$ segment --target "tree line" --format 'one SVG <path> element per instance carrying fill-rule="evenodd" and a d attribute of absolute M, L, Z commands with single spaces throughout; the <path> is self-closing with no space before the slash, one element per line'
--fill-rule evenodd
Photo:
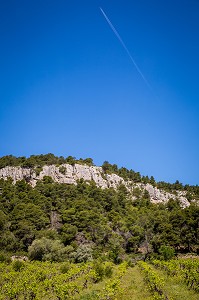
<path fill-rule="evenodd" d="M 194 203 L 182 210 L 178 201 L 170 199 L 167 204 L 151 204 L 148 192 L 140 193 L 135 189 L 135 201 L 130 195 L 124 185 L 120 185 L 117 190 L 111 188 L 107 189 L 98 188 L 94 182 L 89 183 L 79 180 L 76 185 L 60 184 L 53 182 L 52 178 L 46 176 L 36 184 L 34 189 L 25 180 L 19 181 L 14 185 L 11 179 L 6 180 L 0 179 L 0 247 L 1 253 L 27 253 L 32 259 L 60 261 L 66 259 L 76 262 L 104 256 L 117 263 L 126 257 L 145 256 L 159 256 L 163 248 L 173 253 L 186 252 L 199 253 L 199 207 Z"/>

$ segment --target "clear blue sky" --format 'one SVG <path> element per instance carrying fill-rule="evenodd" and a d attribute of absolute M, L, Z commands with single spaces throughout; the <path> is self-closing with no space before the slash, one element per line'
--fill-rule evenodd
<path fill-rule="evenodd" d="M 143 175 L 152 175 L 158 180 L 173 182 L 177 179 L 184 184 L 199 184 L 199 26 L 199 0 L 116 0 L 92 0 L 88 1 L 40 0 L 29 1 L 25 0 L 0 0 L 0 123 L 1 133 L 0 156 L 11 154 L 18 156 L 49 153 L 66 156 L 70 155 L 80 158 L 92 157 L 96 165 L 101 165 L 104 160 L 139 171 Z M 100 11 L 99 6 L 103 9 L 121 36 L 131 54 L 154 91 L 149 89 L 111 29 Z"/>

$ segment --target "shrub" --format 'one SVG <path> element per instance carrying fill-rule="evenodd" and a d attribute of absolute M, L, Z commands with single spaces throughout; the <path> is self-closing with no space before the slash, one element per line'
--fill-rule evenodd
<path fill-rule="evenodd" d="M 113 272 L 113 268 L 112 263 L 108 262 L 103 263 L 100 261 L 95 261 L 93 264 L 93 268 L 95 272 L 95 276 L 94 280 L 95 282 L 99 282 L 99 281 L 103 280 L 104 277 L 110 278 L 112 276 Z"/>
<path fill-rule="evenodd" d="M 66 173 L 66 167 L 62 166 L 59 167 L 59 172 L 63 174 L 64 176 Z"/>
<path fill-rule="evenodd" d="M 49 261 L 63 261 L 67 256 L 67 250 L 61 242 L 60 240 L 53 240 L 42 237 L 44 238 L 34 240 L 31 246 L 29 246 L 28 251 L 30 259 L 36 260 Z"/>
<path fill-rule="evenodd" d="M 172 247 L 163 245 L 159 248 L 160 259 L 167 260 L 169 260 L 173 258 L 175 254 L 175 250 Z"/>
<path fill-rule="evenodd" d="M 11 261 L 10 255 L 5 252 L 0 252 L 0 262 L 3 262 L 10 263 Z"/>
<path fill-rule="evenodd" d="M 75 256 L 75 261 L 78 262 L 82 262 L 91 261 L 93 259 L 92 256 L 92 250 L 91 246 L 83 244 L 84 245 L 80 245 L 77 249 L 74 256 Z"/>
<path fill-rule="evenodd" d="M 108 278 L 111 278 L 113 273 L 113 268 L 111 264 L 109 263 L 107 263 L 104 268 L 104 276 Z"/>
<path fill-rule="evenodd" d="M 25 264 L 24 263 L 23 261 L 17 260 L 13 262 L 12 265 L 13 270 L 17 272 L 21 271 L 21 269 L 23 269 Z"/>
<path fill-rule="evenodd" d="M 40 168 L 39 166 L 35 168 L 36 177 L 37 176 L 39 176 L 40 172 L 43 170 L 41 166 Z"/>
<path fill-rule="evenodd" d="M 102 263 L 98 261 L 97 260 L 94 264 L 94 267 L 93 267 L 96 274 L 95 282 L 98 282 L 102 280 L 104 276 L 104 267 Z"/>
<path fill-rule="evenodd" d="M 71 266 L 69 262 L 65 262 L 67 263 L 62 264 L 60 268 L 61 273 L 66 274 L 64 273 L 68 273 L 69 269 L 70 271 Z"/>

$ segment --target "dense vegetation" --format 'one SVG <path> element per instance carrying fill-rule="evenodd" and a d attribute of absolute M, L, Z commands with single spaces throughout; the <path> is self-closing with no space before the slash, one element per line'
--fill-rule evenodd
<path fill-rule="evenodd" d="M 198 228 L 199 220 L 199 207 L 193 203 L 189 207 L 182 209 L 177 201 L 171 200 L 165 205 L 161 204 L 157 205 L 150 202 L 148 192 L 142 193 L 136 188 L 134 192 L 136 200 L 132 201 L 125 187 L 121 184 L 117 190 L 111 189 L 103 189 L 96 187 L 94 182 L 87 183 L 81 180 L 75 185 L 60 184 L 53 182 L 50 177 L 44 177 L 43 181 L 38 181 L 36 187 L 32 188 L 28 183 L 23 180 L 18 182 L 14 185 L 11 179 L 5 181 L 0 179 L 0 250 L 5 253 L 28 252 L 31 259 L 43 260 L 60 261 L 67 259 L 74 262 L 80 262 L 104 256 L 112 261 L 117 263 L 126 258 L 140 255 L 144 257 L 161 255 L 167 258 L 168 255 L 180 252 L 199 252 L 199 232 Z"/>
<path fill-rule="evenodd" d="M 44 263 L 24 263 L 16 260 L 14 263 L 10 265 L 0 264 L 0 272 L 1 292 L 0 299 L 79 299 L 80 294 L 90 286 L 107 278 L 104 290 L 94 292 L 97 297 L 96 299 L 112 299 L 107 297 L 111 296 L 112 297 L 118 289 L 120 285 L 120 279 L 126 270 L 127 266 L 126 264 L 121 264 L 117 269 L 110 263 L 101 264 L 100 262 L 96 263 L 76 264 L 68 264 L 64 263 L 60 264 L 56 263 L 52 264 L 48 262 Z M 114 280 L 112 276 L 114 270 Z"/>
<path fill-rule="evenodd" d="M 198 296 L 199 276 L 198 278 L 199 259 L 180 259 L 178 260 L 172 260 L 168 262 L 155 260 L 152 263 L 140 261 L 137 265 L 133 266 L 124 262 L 119 265 L 115 265 L 110 262 L 103 262 L 99 260 L 91 262 L 76 264 L 69 263 L 31 262 L 14 261 L 10 264 L 0 263 L 0 282 L 1 290 L 0 299 L 5 300 L 18 299 L 23 300 L 40 299 L 63 300 L 67 299 L 74 300 L 141 300 L 145 299 L 148 300 L 197 300 Z"/>
<path fill-rule="evenodd" d="M 93 160 L 90 158 L 82 159 L 81 157 L 78 161 L 75 157 L 69 156 L 66 159 L 62 156 L 58 157 L 53 154 L 49 153 L 50 154 L 40 155 L 31 155 L 30 157 L 26 158 L 25 156 L 21 157 L 16 157 L 12 155 L 10 155 L 4 156 L 0 158 L 0 168 L 2 168 L 8 166 L 20 166 L 25 168 L 40 167 L 44 166 L 45 165 L 53 165 L 51 164 L 60 165 L 66 163 L 73 165 L 73 164 L 78 163 L 90 165 L 93 165 Z"/>
<path fill-rule="evenodd" d="M 172 260 L 168 262 L 156 260 L 152 262 L 155 268 L 148 263 L 141 261 L 138 263 L 144 275 L 144 279 L 148 286 L 150 291 L 153 295 L 154 299 L 160 300 L 177 299 L 197 299 L 199 290 L 199 261 L 196 257 L 195 259 L 180 259 Z M 189 290 L 193 290 L 193 293 L 189 292 Z M 162 269 L 162 272 L 157 269 Z M 185 285 L 188 285 L 186 290 Z"/>
<path fill-rule="evenodd" d="M 174 259 L 180 254 L 191 253 L 197 258 L 199 253 L 199 207 L 193 199 L 199 199 L 199 186 L 184 186 L 177 181 L 173 184 L 162 182 L 156 183 L 153 177 L 143 176 L 138 172 L 124 168 L 120 168 L 105 161 L 102 166 L 104 173 L 115 173 L 127 180 L 137 183 L 148 183 L 170 192 L 186 191 L 191 205 L 183 209 L 177 200 L 170 199 L 167 204 L 151 204 L 148 192 L 135 185 L 133 191 L 134 201 L 125 186 L 121 184 L 116 190 L 112 188 L 106 189 L 98 188 L 94 181 L 88 182 L 79 179 L 76 185 L 54 183 L 51 177 L 45 176 L 42 180 L 38 180 L 34 189 L 26 180 L 17 181 L 15 185 L 10 177 L 6 180 L 0 179 L 0 286 L 1 290 L 0 299 L 63 299 L 98 300 L 130 299 L 142 300 L 163 299 L 168 300 L 198 299 L 199 273 L 199 259 Z M 52 154 L 33 156 L 28 158 L 22 157 L 7 156 L 0 158 L 0 168 L 7 166 L 20 166 L 26 168 L 35 168 L 39 173 L 44 165 L 58 165 L 61 173 L 63 163 L 93 165 L 92 159 L 77 159 L 71 156 L 67 158 L 56 157 Z M 20 261 L 22 255 L 28 256 L 29 261 Z M 11 255 L 19 255 L 18 260 L 11 261 Z"/>

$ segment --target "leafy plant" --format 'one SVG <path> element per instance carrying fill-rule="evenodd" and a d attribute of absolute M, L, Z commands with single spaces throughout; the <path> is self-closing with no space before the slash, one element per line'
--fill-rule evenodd
<path fill-rule="evenodd" d="M 13 270 L 17 272 L 21 271 L 24 267 L 25 266 L 24 262 L 19 260 L 15 260 L 12 264 L 12 266 Z"/>

